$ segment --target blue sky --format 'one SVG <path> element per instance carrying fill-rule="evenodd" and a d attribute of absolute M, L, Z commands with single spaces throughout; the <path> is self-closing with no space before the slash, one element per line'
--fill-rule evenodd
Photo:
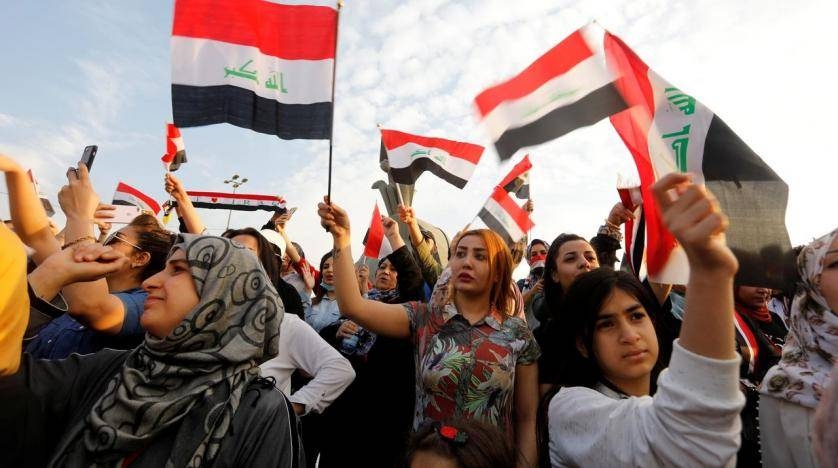
<path fill-rule="evenodd" d="M 745 0 L 527 1 L 490 0 L 346 1 L 342 14 L 338 74 L 333 200 L 349 209 L 356 230 L 355 254 L 378 194 L 369 187 L 384 174 L 377 169 L 378 139 L 376 124 L 409 132 L 471 141 L 488 147 L 468 187 L 460 191 L 427 173 L 418 182 L 414 205 L 419 215 L 452 234 L 474 217 L 491 189 L 509 167 L 500 164 L 473 111 L 472 100 L 482 90 L 513 75 L 574 30 L 593 18 L 626 41 L 660 76 L 693 95 L 721 116 L 791 186 L 787 220 L 792 243 L 802 243 L 835 227 L 837 218 L 833 200 L 823 198 L 834 187 L 838 166 L 830 144 L 838 98 L 833 57 L 838 34 L 831 23 L 838 6 L 827 0 L 798 2 Z M 67 167 L 78 159 L 86 144 L 100 145 L 92 179 L 102 200 L 109 201 L 119 179 L 161 200 L 165 199 L 159 158 L 164 150 L 164 123 L 171 120 L 169 44 L 173 6 L 171 0 L 6 2 L 0 22 L 2 69 L 0 76 L 0 149 L 34 170 L 43 190 L 54 203 Z M 300 209 L 288 231 L 316 259 L 329 248 L 330 239 L 318 225 L 313 205 L 325 193 L 328 144 L 323 141 L 286 141 L 223 124 L 182 130 L 189 161 L 177 174 L 189 189 L 224 190 L 223 180 L 236 172 L 251 179 L 240 191 L 279 194 Z M 536 204 L 534 236 L 549 239 L 564 231 L 591 237 L 616 200 L 616 175 L 634 172 L 629 155 L 607 121 L 530 150 L 533 160 L 532 195 Z M 262 225 L 265 213 L 234 213 L 232 226 Z M 202 211 L 205 221 L 217 233 L 225 226 L 226 212 Z M 4 196 L 0 216 L 9 216 Z"/>

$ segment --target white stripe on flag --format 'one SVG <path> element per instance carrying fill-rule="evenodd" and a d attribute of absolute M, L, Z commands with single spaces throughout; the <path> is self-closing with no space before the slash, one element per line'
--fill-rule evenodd
<path fill-rule="evenodd" d="M 510 238 L 515 242 L 521 239 L 526 234 L 502 207 L 491 196 L 487 201 L 483 208 L 500 223 L 509 235 Z"/>
<path fill-rule="evenodd" d="M 548 81 L 531 93 L 518 99 L 504 102 L 491 111 L 482 121 L 489 133 L 490 138 L 494 141 L 510 128 L 517 128 L 533 122 L 554 110 L 577 101 L 594 91 L 612 82 L 615 77 L 604 67 L 601 56 L 593 55 L 575 66 L 567 72 Z"/>
<path fill-rule="evenodd" d="M 447 171 L 464 180 L 469 180 L 476 167 L 471 161 L 455 156 L 450 155 L 448 152 L 438 148 L 431 148 L 414 143 L 408 143 L 396 148 L 387 150 L 388 160 L 391 168 L 404 168 L 409 167 L 416 159 L 430 159 Z M 430 154 L 412 155 L 420 151 L 426 152 L 430 150 Z M 441 158 L 443 162 L 439 162 Z"/>
<path fill-rule="evenodd" d="M 709 128 L 714 116 L 713 112 L 698 101 L 693 99 L 692 113 L 687 114 L 669 101 L 665 91 L 681 93 L 664 79 L 650 69 L 647 75 L 653 92 L 655 104 L 655 113 L 647 137 L 650 156 L 658 179 L 674 171 L 688 171 L 694 174 L 696 183 L 704 183 L 703 168 L 704 145 Z M 686 167 L 680 166 L 686 161 Z M 686 155 L 681 151 L 686 148 Z"/>
<path fill-rule="evenodd" d="M 230 85 L 250 90 L 259 96 L 286 104 L 307 104 L 331 101 L 331 93 L 332 59 L 318 60 L 285 60 L 262 54 L 258 48 L 210 40 L 173 36 L 171 40 L 172 54 L 172 84 L 200 87 Z"/>

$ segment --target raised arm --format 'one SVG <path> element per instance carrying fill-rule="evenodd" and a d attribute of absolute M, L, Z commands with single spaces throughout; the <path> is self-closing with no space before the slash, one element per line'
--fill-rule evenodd
<path fill-rule="evenodd" d="M 385 304 L 381 302 L 364 299 L 359 292 L 351 252 L 350 226 L 348 216 L 344 210 L 335 204 L 328 204 L 328 198 L 324 198 L 325 203 L 318 203 L 318 214 L 321 219 L 321 225 L 333 235 L 334 255 L 333 265 L 337 300 L 341 314 L 354 321 L 371 331 L 382 335 L 405 338 L 409 336 L 409 322 L 406 310 L 399 304 Z"/>
<path fill-rule="evenodd" d="M 434 257 L 430 240 L 426 239 L 422 234 L 417 220 L 413 208 L 399 205 L 398 210 L 398 215 L 401 221 L 407 225 L 410 239 L 416 255 L 423 279 L 431 287 L 436 283 L 442 271 L 442 266 L 438 260 Z"/>
<path fill-rule="evenodd" d="M 201 220 L 200 216 L 194 206 L 180 181 L 169 171 L 165 176 L 165 190 L 174 198 L 177 203 L 177 211 L 186 226 L 188 233 L 197 234 L 202 234 L 206 231 L 206 227 Z"/>
<path fill-rule="evenodd" d="M 686 296 L 686 310 L 680 334 L 680 343 L 682 347 L 697 354 L 716 359 L 732 359 L 736 357 L 733 318 L 733 280 L 739 264 L 726 244 L 724 233 L 728 225 L 728 218 L 720 210 L 717 200 L 704 186 L 692 183 L 690 175 L 673 173 L 664 177 L 653 186 L 654 195 L 666 224 L 686 253 L 690 267 L 690 274 Z"/>
<path fill-rule="evenodd" d="M 8 191 L 11 218 L 17 235 L 24 243 L 36 251 L 32 256 L 37 264 L 53 253 L 59 250 L 61 246 L 51 231 L 48 218 L 29 177 L 20 165 L 10 157 L 0 154 L 0 170 L 4 171 Z"/>

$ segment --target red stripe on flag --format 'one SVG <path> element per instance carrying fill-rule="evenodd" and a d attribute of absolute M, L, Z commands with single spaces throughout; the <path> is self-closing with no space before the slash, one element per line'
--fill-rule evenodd
<path fill-rule="evenodd" d="M 406 133 L 394 130 L 388 130 L 382 129 L 381 132 L 384 145 L 389 151 L 409 143 L 414 143 L 421 146 L 441 149 L 452 156 L 477 164 L 484 150 L 483 146 L 465 142 L 460 142 L 441 138 L 420 136 Z"/>
<path fill-rule="evenodd" d="M 504 188 L 518 177 L 530 170 L 532 167 L 528 153 L 521 161 L 514 166 L 507 176 L 503 179 L 499 185 L 500 187 Z"/>
<path fill-rule="evenodd" d="M 650 277 L 654 277 L 662 270 L 677 242 L 672 234 L 664 226 L 659 210 L 650 190 L 657 178 L 649 152 L 648 135 L 654 116 L 654 99 L 651 84 L 648 79 L 648 66 L 616 36 L 606 33 L 604 45 L 607 62 L 620 78 L 616 82 L 616 86 L 623 96 L 630 108 L 610 117 L 611 122 L 632 155 L 640 175 L 641 190 L 646 218 L 646 251 L 647 269 Z"/>
<path fill-rule="evenodd" d="M 301 5 L 286 5 L 260 0 L 176 0 L 172 35 L 213 40 L 248 46 L 257 47 L 263 54 L 290 60 L 304 59 L 311 60 L 334 59 L 337 21 L 337 11 L 330 7 Z"/>
<path fill-rule="evenodd" d="M 284 198 L 277 196 L 249 194 L 213 192 L 191 191 L 187 191 L 187 195 L 194 197 L 210 197 L 219 198 L 257 200 L 264 201 L 285 203 Z"/>
<path fill-rule="evenodd" d="M 150 197 L 138 190 L 122 182 L 119 182 L 115 192 L 120 192 L 128 194 L 133 196 L 137 198 L 149 206 L 156 215 L 161 209 L 159 205 L 154 199 Z"/>
<path fill-rule="evenodd" d="M 505 82 L 485 90 L 474 99 L 481 116 L 485 116 L 504 101 L 518 99 L 531 93 L 548 81 L 568 71 L 581 62 L 592 56 L 593 52 L 588 45 L 580 29 L 576 31 L 539 58 L 521 73 Z"/>
<path fill-rule="evenodd" d="M 517 204 L 503 188 L 503 187 L 496 186 L 493 191 L 491 197 L 509 216 L 510 219 L 515 222 L 522 232 L 526 233 L 528 231 L 534 226 L 534 224 L 529 217 L 529 213 Z"/>
<path fill-rule="evenodd" d="M 364 256 L 375 259 L 379 259 L 378 258 L 384 238 L 384 229 L 379 210 L 376 203 L 373 213 L 367 236 L 364 252 Z"/>

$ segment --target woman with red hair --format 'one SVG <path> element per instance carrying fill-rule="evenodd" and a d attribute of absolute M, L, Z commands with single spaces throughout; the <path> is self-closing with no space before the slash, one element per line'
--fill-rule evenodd
<path fill-rule="evenodd" d="M 351 238 L 347 213 L 335 204 L 321 203 L 318 207 L 321 223 L 333 235 L 335 282 L 337 299 L 341 313 L 366 328 L 381 335 L 410 339 L 414 346 L 416 369 L 416 395 L 414 430 L 428 422 L 445 420 L 455 416 L 480 420 L 500 428 L 519 449 L 518 466 L 534 466 L 536 461 L 535 420 L 538 398 L 536 361 L 540 351 L 525 321 L 505 313 L 511 292 L 511 256 L 503 240 L 493 232 L 485 229 L 467 231 L 452 243 L 451 280 L 446 301 L 427 303 L 388 304 L 364 299 L 358 290 L 350 248 Z"/>

